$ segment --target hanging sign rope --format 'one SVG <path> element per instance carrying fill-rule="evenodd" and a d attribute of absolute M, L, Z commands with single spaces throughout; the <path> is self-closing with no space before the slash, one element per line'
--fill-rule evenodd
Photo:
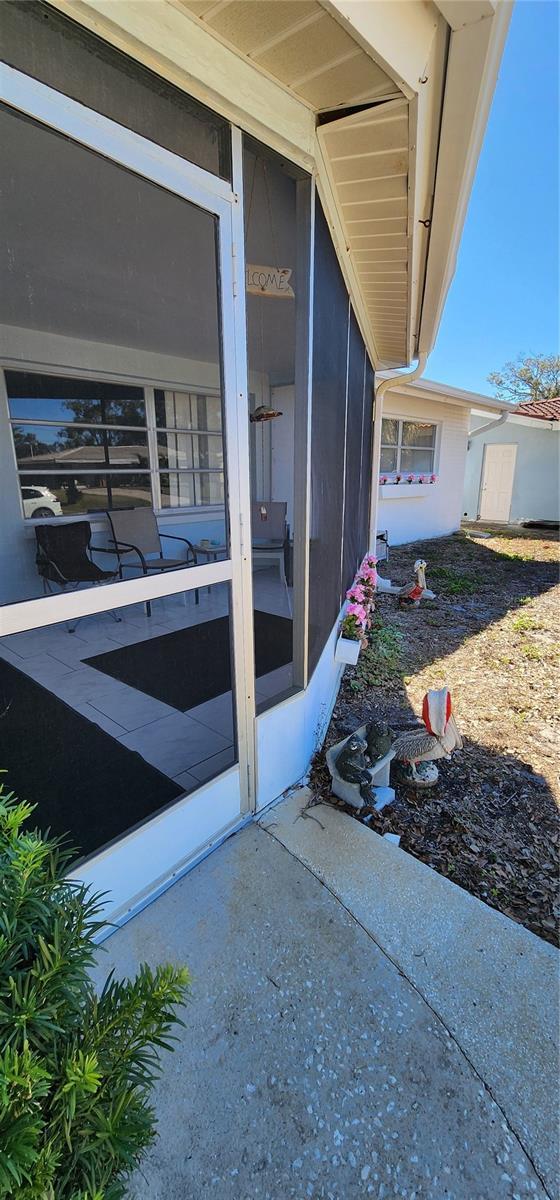
<path fill-rule="evenodd" d="M 251 264 L 246 264 L 246 289 L 249 294 L 271 297 L 294 299 L 294 292 L 290 282 L 293 269 Z"/>

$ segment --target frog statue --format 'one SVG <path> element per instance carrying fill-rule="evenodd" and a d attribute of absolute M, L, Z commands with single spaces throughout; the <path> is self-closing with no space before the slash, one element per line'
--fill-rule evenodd
<path fill-rule="evenodd" d="M 372 766 L 387 754 L 390 749 L 394 739 L 394 735 L 386 722 L 370 722 L 366 728 L 367 755 Z"/>
<path fill-rule="evenodd" d="M 371 777 L 367 768 L 366 754 L 367 748 L 367 742 L 354 732 L 345 742 L 336 759 L 336 768 L 341 778 L 346 782 L 358 785 L 362 799 L 370 802 L 372 794 Z"/>

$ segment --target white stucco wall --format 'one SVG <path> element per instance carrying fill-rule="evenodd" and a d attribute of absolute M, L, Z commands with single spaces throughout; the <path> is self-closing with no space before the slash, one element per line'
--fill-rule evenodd
<path fill-rule="evenodd" d="M 388 529 L 390 545 L 396 545 L 424 538 L 432 538 L 448 534 L 459 528 L 462 514 L 463 498 L 463 484 L 469 424 L 469 409 L 463 406 L 415 398 L 391 389 L 384 397 L 383 416 L 425 420 L 437 424 L 435 471 L 438 479 L 435 484 L 414 489 L 414 495 L 407 495 L 407 485 L 402 484 L 392 490 L 389 497 L 380 496 L 378 518 L 378 530 Z"/>
<path fill-rule="evenodd" d="M 470 448 L 467 454 L 463 514 L 470 519 L 478 518 L 481 477 L 485 444 L 517 444 L 517 452 L 510 513 L 510 522 L 532 519 L 560 520 L 560 430 L 557 422 L 545 422 L 509 416 L 504 424 L 470 439 Z"/>

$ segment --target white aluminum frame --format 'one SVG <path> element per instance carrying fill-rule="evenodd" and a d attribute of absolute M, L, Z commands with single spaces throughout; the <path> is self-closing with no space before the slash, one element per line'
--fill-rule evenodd
<path fill-rule="evenodd" d="M 244 287 L 237 284 L 238 275 L 243 282 L 244 245 L 242 191 L 242 132 L 232 127 L 233 186 L 223 180 L 18 71 L 3 65 L 0 69 L 0 97 L 7 105 L 216 216 L 219 222 L 218 261 L 221 319 L 226 468 L 228 485 L 226 507 L 229 511 L 230 557 L 217 562 L 53 596 L 14 603 L 0 609 L 0 637 L 223 582 L 231 584 L 231 615 L 234 655 L 233 673 L 236 707 L 240 798 L 236 819 L 255 808 L 254 694 L 248 411 Z M 234 270 L 238 257 L 242 268 Z M 129 836 L 137 840 L 140 830 Z"/>

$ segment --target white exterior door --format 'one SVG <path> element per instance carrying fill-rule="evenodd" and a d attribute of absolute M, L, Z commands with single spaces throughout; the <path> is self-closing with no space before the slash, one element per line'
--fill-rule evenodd
<path fill-rule="evenodd" d="M 488 444 L 485 449 L 482 478 L 480 506 L 480 519 L 498 522 L 505 522 L 509 521 L 517 448 L 516 444 Z"/>

